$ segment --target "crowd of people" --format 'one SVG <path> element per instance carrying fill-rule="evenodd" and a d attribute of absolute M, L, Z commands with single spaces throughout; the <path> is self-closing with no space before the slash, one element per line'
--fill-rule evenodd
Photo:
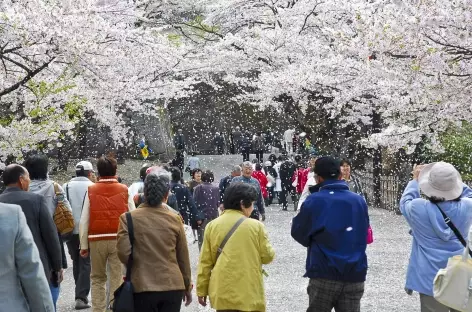
<path fill-rule="evenodd" d="M 293 209 L 299 213 L 292 219 L 291 236 L 307 250 L 305 277 L 309 278 L 307 291 L 309 300 L 307 312 L 359 312 L 368 269 L 366 247 L 374 241 L 366 200 L 359 180 L 352 174 L 350 161 L 329 157 L 310 156 L 308 160 L 273 154 L 264 162 L 259 158 L 237 165 L 214 186 L 214 172 L 200 168 L 199 158 L 189 160 L 191 179 L 185 182 L 180 168 L 164 164 L 144 165 L 139 172 L 139 180 L 128 187 L 117 180 L 117 161 L 111 156 L 102 156 L 97 160 L 96 171 L 89 161 L 81 161 L 76 166 L 76 176 L 62 186 L 48 178 L 48 158 L 40 153 L 28 157 L 23 165 L 13 164 L 4 168 L 3 179 L 6 189 L 0 196 L 0 269 L 3 273 L 0 282 L 1 311 L 55 311 L 67 262 L 64 245 L 66 244 L 72 262 L 75 285 L 75 308 L 79 310 L 91 307 L 94 312 L 102 312 L 120 303 L 119 292 L 123 279 L 133 285 L 134 311 L 179 312 L 183 301 L 187 307 L 192 301 L 193 286 L 188 246 L 189 228 L 200 252 L 197 271 L 196 292 L 200 306 L 210 305 L 216 311 L 266 311 L 263 278 L 265 274 L 263 266 L 272 262 L 275 256 L 264 225 L 267 206 L 278 202 L 282 210 L 288 210 L 288 194 L 292 197 Z M 435 163 L 414 168 L 412 181 L 407 186 L 400 203 L 401 211 L 410 227 L 413 241 L 405 288 L 408 293 L 419 292 L 421 312 L 456 311 L 434 299 L 433 282 L 438 271 L 446 266 L 448 259 L 463 252 L 465 239 L 472 224 L 472 190 L 463 184 L 459 172 L 449 163 Z"/>

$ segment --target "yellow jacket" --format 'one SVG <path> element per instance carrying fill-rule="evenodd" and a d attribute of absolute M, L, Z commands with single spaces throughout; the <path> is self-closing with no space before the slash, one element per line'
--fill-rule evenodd
<path fill-rule="evenodd" d="M 263 281 L 262 264 L 268 264 L 274 259 L 275 253 L 268 240 L 264 225 L 260 222 L 249 218 L 242 223 L 227 242 L 216 264 L 216 258 L 217 250 L 226 235 L 237 221 L 244 215 L 241 211 L 227 209 L 220 217 L 208 223 L 205 229 L 204 242 L 202 248 L 198 267 L 197 286 L 197 296 L 209 296 L 212 308 L 218 310 L 232 310 L 265 312 L 266 308 Z"/>

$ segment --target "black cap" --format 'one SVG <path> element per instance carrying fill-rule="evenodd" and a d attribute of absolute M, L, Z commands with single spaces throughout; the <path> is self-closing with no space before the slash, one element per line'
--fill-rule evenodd
<path fill-rule="evenodd" d="M 329 179 L 337 179 L 340 175 L 341 171 L 340 170 L 340 161 L 332 157 L 328 156 L 329 157 L 324 157 L 318 158 L 315 164 L 314 173 L 326 180 Z"/>

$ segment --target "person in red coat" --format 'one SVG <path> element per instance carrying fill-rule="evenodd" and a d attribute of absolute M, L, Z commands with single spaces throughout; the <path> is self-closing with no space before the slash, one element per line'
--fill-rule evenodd
<path fill-rule="evenodd" d="M 257 162 L 255 169 L 255 171 L 253 171 L 252 176 L 254 178 L 258 181 L 261 187 L 261 192 L 264 199 L 266 199 L 268 198 L 268 194 L 267 187 L 268 181 L 266 176 L 262 170 L 262 165 L 258 163 Z"/>

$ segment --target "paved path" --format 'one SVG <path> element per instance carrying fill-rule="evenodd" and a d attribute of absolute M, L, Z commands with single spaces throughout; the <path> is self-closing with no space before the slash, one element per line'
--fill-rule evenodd
<path fill-rule="evenodd" d="M 408 234 L 408 227 L 402 217 L 383 210 L 371 209 L 371 221 L 376 241 L 368 249 L 369 270 L 367 278 L 365 294 L 363 298 L 361 312 L 412 312 L 419 311 L 419 299 L 417 295 L 408 296 L 403 289 L 407 263 L 411 245 L 411 240 Z M 283 212 L 276 204 L 268 207 L 266 224 L 271 242 L 276 252 L 276 260 L 265 268 L 269 275 L 265 280 L 267 307 L 267 312 L 301 312 L 306 310 L 308 300 L 306 293 L 307 280 L 303 278 L 306 250 L 295 242 L 290 236 L 290 221 L 295 212 Z M 214 171 L 218 179 L 228 172 L 233 164 L 240 162 L 240 157 L 232 156 L 203 157 L 204 167 Z M 58 312 L 73 311 L 74 292 L 71 266 L 66 272 L 58 305 Z M 128 162 L 126 166 L 120 170 L 120 175 L 124 177 L 126 182 L 132 180 L 133 176 L 137 176 L 141 162 Z M 196 244 L 190 244 L 190 252 L 194 281 L 198 256 L 198 249 Z M 182 308 L 182 311 L 194 312 L 199 311 L 213 311 L 198 306 L 194 296 L 194 302 L 188 308 Z M 129 175 L 129 171 L 137 173 Z"/>

